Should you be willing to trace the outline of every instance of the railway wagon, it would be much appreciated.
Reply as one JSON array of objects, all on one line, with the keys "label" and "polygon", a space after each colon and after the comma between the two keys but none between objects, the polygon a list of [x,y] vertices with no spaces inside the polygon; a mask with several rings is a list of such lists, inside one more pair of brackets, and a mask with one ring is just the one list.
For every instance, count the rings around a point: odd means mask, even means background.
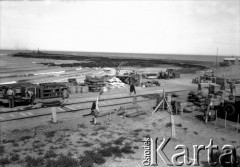
[{"label": "railway wagon", "polygon": [[14,84],[10,84],[0,85],[0,104],[3,106],[7,106],[8,104],[8,100],[5,94],[9,87],[11,87],[13,90],[15,94],[15,96],[14,100],[17,106],[18,105],[22,105],[30,103],[30,98],[26,96],[26,90],[32,91],[35,95],[36,99],[43,99],[56,98],[61,97],[62,88],[67,88],[65,83],[43,83],[39,84],[25,83],[18,83]]}]

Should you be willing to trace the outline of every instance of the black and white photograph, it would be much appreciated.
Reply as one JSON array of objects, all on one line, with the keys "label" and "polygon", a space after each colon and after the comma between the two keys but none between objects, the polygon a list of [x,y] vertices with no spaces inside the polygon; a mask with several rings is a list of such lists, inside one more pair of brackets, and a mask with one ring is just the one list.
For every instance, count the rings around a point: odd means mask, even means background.
[{"label": "black and white photograph", "polygon": [[0,0],[0,167],[174,167],[178,166],[187,167],[193,166],[206,167],[240,167],[240,0]]}]

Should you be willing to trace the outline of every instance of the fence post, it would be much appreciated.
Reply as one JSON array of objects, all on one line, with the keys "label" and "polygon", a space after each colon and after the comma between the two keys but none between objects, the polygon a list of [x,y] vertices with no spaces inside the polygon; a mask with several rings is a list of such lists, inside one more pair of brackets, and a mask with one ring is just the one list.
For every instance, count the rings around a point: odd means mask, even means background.
[{"label": "fence post", "polygon": [[176,138],[175,126],[174,117],[171,112],[170,116],[171,120],[171,134],[172,138]]},{"label": "fence post", "polygon": [[53,123],[57,123],[57,116],[56,111],[56,107],[52,107],[52,121]]},{"label": "fence post", "polygon": [[225,112],[225,129],[227,126],[227,112]]},{"label": "fence post", "polygon": [[238,113],[237,124],[237,134],[239,130],[239,115]]},{"label": "fence post", "polygon": [[[3,140],[1,139],[3,138],[2,135],[2,123],[0,121],[0,143],[1,145]],[[2,112],[2,108],[1,107],[0,112]]]},{"label": "fence post", "polygon": [[215,123],[215,127],[217,125],[217,121],[218,115],[218,110],[216,110],[216,115],[215,113],[216,118]]},{"label": "fence post", "polygon": [[194,109],[192,112],[192,119],[194,119]]}]

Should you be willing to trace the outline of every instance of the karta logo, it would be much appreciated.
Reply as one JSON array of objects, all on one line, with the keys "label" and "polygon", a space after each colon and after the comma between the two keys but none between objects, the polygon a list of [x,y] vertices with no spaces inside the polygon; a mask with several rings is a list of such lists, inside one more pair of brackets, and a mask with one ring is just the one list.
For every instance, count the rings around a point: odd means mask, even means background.
[{"label": "karta logo", "polygon": [[221,148],[222,152],[219,156],[217,160],[213,160],[213,150],[218,151],[219,151],[219,147],[218,146],[213,144],[213,140],[211,138],[209,143],[207,146],[203,145],[193,145],[193,154],[192,158],[190,158],[189,153],[189,149],[186,145],[180,144],[175,146],[175,151],[179,151],[170,157],[169,157],[165,154],[164,149],[169,142],[170,142],[171,138],[165,139],[164,137],[159,146],[157,144],[159,139],[157,138],[154,139],[150,138],[144,138],[143,140],[144,158],[143,162],[142,162],[144,166],[158,166],[158,162],[161,161],[165,164],[169,166],[181,166],[185,164],[186,165],[191,166],[199,166],[199,154],[201,150],[205,150],[205,151],[209,165],[214,166],[218,165],[219,164],[223,166],[228,166],[237,167],[239,163],[237,160],[236,148],[231,145],[225,145]]}]

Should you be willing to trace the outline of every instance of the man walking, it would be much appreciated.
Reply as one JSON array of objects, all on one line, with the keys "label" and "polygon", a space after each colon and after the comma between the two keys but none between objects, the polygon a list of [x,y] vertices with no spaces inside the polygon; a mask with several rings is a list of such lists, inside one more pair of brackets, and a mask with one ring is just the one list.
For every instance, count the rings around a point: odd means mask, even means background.
[{"label": "man walking", "polygon": [[63,103],[65,103],[67,98],[69,98],[69,93],[67,89],[68,88],[63,88],[62,91],[62,95]]},{"label": "man walking", "polygon": [[15,94],[11,87],[9,87],[7,93],[6,91],[6,95],[8,99],[9,104],[9,108],[14,108],[14,102]]},{"label": "man walking", "polygon": [[34,105],[35,97],[35,93],[27,89],[26,92],[26,96],[31,99],[30,100],[31,105]]},{"label": "man walking", "polygon": [[98,103],[99,97],[97,97],[97,100],[93,102],[91,109],[91,112],[94,117],[93,120],[93,124],[96,125],[97,123],[97,118],[99,114],[99,110]]},{"label": "man walking", "polygon": [[135,95],[136,93],[135,86],[132,80],[130,83],[130,95],[132,95],[133,91]]}]

